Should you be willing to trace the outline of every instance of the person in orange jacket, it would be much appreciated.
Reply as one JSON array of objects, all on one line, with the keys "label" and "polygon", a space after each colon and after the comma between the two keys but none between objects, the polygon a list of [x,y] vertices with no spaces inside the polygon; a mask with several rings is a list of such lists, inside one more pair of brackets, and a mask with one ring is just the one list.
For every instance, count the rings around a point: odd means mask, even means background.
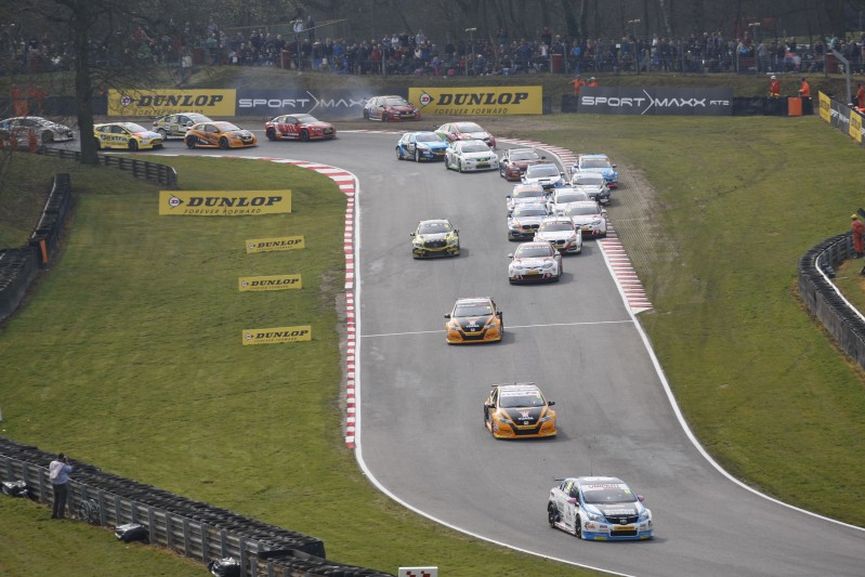
[{"label": "person in orange jacket", "polygon": [[595,77],[591,77],[588,82],[586,86],[591,88],[595,88],[599,86],[597,81]]},{"label": "person in orange jacket", "polygon": [[780,98],[781,90],[781,84],[775,75],[770,76],[769,91],[769,98]]},{"label": "person in orange jacket", "polygon": [[865,88],[861,82],[858,85],[857,91],[855,97],[855,101],[857,106],[861,109],[865,109]]},{"label": "person in orange jacket", "polygon": [[570,82],[573,87],[574,95],[579,96],[582,87],[586,85],[586,82],[582,79],[581,75],[578,74],[575,79]]},{"label": "person in orange jacket", "polygon": [[861,258],[865,252],[865,241],[863,241],[863,236],[865,236],[865,225],[859,220],[858,215],[855,213],[851,215],[851,233],[855,258]]},{"label": "person in orange jacket", "polygon": [[798,92],[800,97],[805,98],[810,98],[811,96],[810,85],[805,77],[802,77],[801,80],[800,87]]}]

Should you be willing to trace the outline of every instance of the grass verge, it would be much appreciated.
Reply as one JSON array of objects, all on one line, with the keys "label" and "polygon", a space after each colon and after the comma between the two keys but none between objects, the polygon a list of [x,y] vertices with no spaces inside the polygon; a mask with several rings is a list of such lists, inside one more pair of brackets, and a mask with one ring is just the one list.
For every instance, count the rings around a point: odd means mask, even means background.
[{"label": "grass verge", "polygon": [[[374,490],[356,467],[353,454],[344,447],[341,433],[339,339],[335,302],[342,287],[344,197],[327,178],[295,167],[241,159],[161,158],[177,168],[184,189],[270,189],[284,184],[294,191],[294,214],[237,218],[157,217],[156,188],[109,169],[81,169],[72,179],[78,202],[63,257],[42,279],[28,305],[0,330],[0,391],[4,418],[2,435],[97,464],[104,469],[323,539],[330,559],[395,572],[398,566],[434,562],[445,572],[469,577],[482,574],[575,576],[589,573],[505,551],[457,534],[415,516]],[[241,329],[311,323],[313,343],[241,347]],[[237,276],[284,273],[303,273],[303,290],[266,293],[238,293]],[[102,540],[89,541],[89,527],[69,523],[69,530],[79,534],[70,555],[100,563],[104,573],[123,574],[102,555]],[[304,234],[305,250],[244,255],[244,239]],[[11,575],[31,574],[31,565],[43,563],[39,555],[9,557]],[[59,168],[57,159],[27,158],[43,165],[39,173]],[[29,544],[31,554],[49,545],[35,537]]]}]

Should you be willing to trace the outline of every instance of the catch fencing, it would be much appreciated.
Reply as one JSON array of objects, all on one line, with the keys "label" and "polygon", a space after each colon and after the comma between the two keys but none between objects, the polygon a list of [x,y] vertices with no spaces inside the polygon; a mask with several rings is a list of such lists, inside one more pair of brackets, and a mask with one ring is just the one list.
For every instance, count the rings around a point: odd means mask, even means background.
[{"label": "catch fencing", "polygon": [[[386,573],[326,560],[324,543],[316,538],[270,525],[203,503],[190,500],[153,487],[106,473],[89,464],[72,461],[73,471],[69,484],[68,507],[72,517],[100,526],[115,527],[131,523],[139,524],[147,529],[149,543],[163,546],[206,564],[229,556],[239,562],[242,576],[250,577],[390,577]],[[26,481],[29,498],[44,504],[53,504],[53,492],[47,468],[54,455],[0,437],[0,482]]]},{"label": "catch fencing", "polygon": [[801,298],[807,308],[824,326],[845,353],[857,361],[865,369],[865,317],[842,296],[830,279],[835,276],[835,269],[840,263],[853,257],[852,234],[848,232],[827,239],[810,250],[801,257],[798,270],[799,290]]}]

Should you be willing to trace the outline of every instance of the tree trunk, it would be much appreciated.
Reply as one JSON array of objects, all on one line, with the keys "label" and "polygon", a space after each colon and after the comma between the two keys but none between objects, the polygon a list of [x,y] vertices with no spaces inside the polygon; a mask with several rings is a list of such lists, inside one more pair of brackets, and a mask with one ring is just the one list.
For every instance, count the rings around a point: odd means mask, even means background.
[{"label": "tree trunk", "polygon": [[98,159],[96,145],[93,135],[93,127],[94,123],[92,101],[93,91],[90,66],[90,36],[91,28],[95,19],[89,0],[79,0],[76,4],[72,19],[74,27],[75,79],[77,106],[77,118],[80,138],[81,158],[81,164],[98,165]]},{"label": "tree trunk", "polygon": [[671,24],[671,15],[670,11],[672,7],[672,0],[658,0],[660,14],[665,34],[669,39],[673,36]]},{"label": "tree trunk", "polygon": [[[574,11],[574,3],[569,0],[561,0],[561,4],[565,22],[566,24],[566,34],[569,38],[578,39],[581,35],[581,30],[577,16]],[[584,8],[584,0],[580,1],[580,10]]]}]

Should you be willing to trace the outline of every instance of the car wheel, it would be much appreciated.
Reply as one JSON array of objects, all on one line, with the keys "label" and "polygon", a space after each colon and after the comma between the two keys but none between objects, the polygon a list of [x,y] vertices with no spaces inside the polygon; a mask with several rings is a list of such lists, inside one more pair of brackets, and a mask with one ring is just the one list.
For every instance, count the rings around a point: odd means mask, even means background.
[{"label": "car wheel", "polygon": [[219,140],[219,147],[222,149],[228,149],[229,147],[229,143],[227,138],[222,136]]},{"label": "car wheel", "polygon": [[163,128],[159,128],[155,131],[162,137],[163,141],[167,139],[168,135],[165,129]]},{"label": "car wheel", "polygon": [[574,534],[576,538],[581,539],[582,539],[582,535],[581,520],[579,515],[577,515],[575,519],[575,527]]},{"label": "car wheel", "polygon": [[54,140],[54,136],[52,132],[50,131],[46,131],[42,133],[41,140],[43,144],[48,144],[53,142]]},{"label": "car wheel", "polygon": [[128,147],[129,151],[137,151],[139,148],[138,142],[136,140],[132,139],[128,142]]},{"label": "car wheel", "polygon": [[403,160],[404,158],[401,150],[400,147],[396,147],[396,156],[397,160]]},{"label": "car wheel", "polygon": [[551,528],[555,528],[555,524],[559,521],[559,513],[556,507],[553,502],[548,502],[548,522]]},{"label": "car wheel", "polygon": [[419,151],[420,150],[416,149],[414,155],[414,160],[416,163],[420,162],[420,156]]},{"label": "car wheel", "polygon": [[464,171],[463,163],[462,160],[459,160],[458,163],[458,172],[463,173]]},{"label": "car wheel", "polygon": [[444,160],[444,163],[446,170],[451,170],[450,162],[448,157],[446,156]]},{"label": "car wheel", "polygon": [[186,146],[190,149],[192,149],[196,147],[197,143],[197,137],[193,136],[187,136],[185,139]]},{"label": "car wheel", "polygon": [[301,131],[300,136],[300,140],[305,142],[310,140],[309,139],[309,135],[308,131],[304,129],[304,130]]},{"label": "car wheel", "polygon": [[364,109],[363,112],[363,117],[365,120],[369,120],[369,114],[368,110]]},{"label": "car wheel", "polygon": [[276,139],[276,135],[275,130],[271,128],[266,131],[266,135],[267,139],[271,141],[275,141]]}]

